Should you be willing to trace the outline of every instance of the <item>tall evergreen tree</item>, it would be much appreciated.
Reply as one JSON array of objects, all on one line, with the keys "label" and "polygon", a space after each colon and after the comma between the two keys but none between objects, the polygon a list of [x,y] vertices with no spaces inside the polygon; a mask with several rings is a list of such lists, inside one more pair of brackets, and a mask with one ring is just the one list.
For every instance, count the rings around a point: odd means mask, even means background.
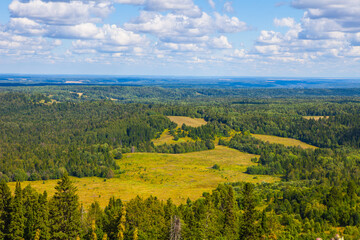
[{"label": "tall evergreen tree", "polygon": [[41,231],[41,239],[46,240],[50,239],[50,235],[49,218],[49,204],[47,198],[47,193],[45,190],[43,194],[40,194],[39,199],[38,198],[40,208],[38,211],[37,225]]},{"label": "tall evergreen tree", "polygon": [[6,180],[1,180],[0,185],[0,239],[4,239],[6,235],[8,232],[10,220],[10,211],[12,196],[11,197],[11,192],[8,186],[5,181]]},{"label": "tall evergreen tree", "polygon": [[79,207],[78,196],[76,193],[77,189],[73,185],[69,178],[68,174],[64,174],[64,175],[58,183],[59,184],[55,187],[56,191],[55,194],[50,203],[50,217],[51,239],[60,240],[70,239],[74,239],[78,236],[80,229],[80,212]]},{"label": "tall evergreen tree", "polygon": [[12,240],[23,239],[25,227],[25,223],[26,219],[24,215],[24,201],[20,182],[17,182],[16,185],[14,198],[12,199],[11,206],[10,220],[9,229],[9,234],[7,238]]},{"label": "tall evergreen tree", "polygon": [[259,228],[256,223],[257,219],[257,212],[255,209],[254,188],[254,186],[250,183],[245,183],[243,191],[243,195],[242,204],[244,212],[241,219],[240,226],[240,240],[244,239],[245,240],[252,240],[259,239],[260,235]]}]

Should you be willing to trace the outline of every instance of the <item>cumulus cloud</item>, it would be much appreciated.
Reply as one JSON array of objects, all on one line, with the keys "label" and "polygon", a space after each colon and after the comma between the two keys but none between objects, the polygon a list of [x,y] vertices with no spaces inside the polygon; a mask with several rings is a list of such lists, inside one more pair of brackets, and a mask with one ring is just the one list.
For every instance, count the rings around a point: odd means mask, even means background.
[{"label": "cumulus cloud", "polygon": [[9,6],[10,13],[12,18],[26,18],[49,25],[73,25],[91,22],[99,22],[114,10],[112,6],[109,2],[101,2],[90,1],[86,2],[78,1],[71,1],[65,2],[61,1],[57,2],[50,1],[46,2],[41,0],[31,0],[26,2],[22,2],[18,0],[14,0]]},{"label": "cumulus cloud", "polygon": [[295,20],[293,18],[287,17],[289,18],[283,18],[281,19],[275,18],[274,21],[275,26],[284,27],[293,27],[295,24]]},{"label": "cumulus cloud", "polygon": [[108,24],[98,25],[113,9],[112,2],[105,0],[100,0],[96,1],[90,0],[77,1],[65,0],[14,0],[9,6],[11,17],[9,22],[4,29],[10,35],[27,37],[28,41],[23,43],[29,48],[36,47],[35,40],[40,38],[43,42],[45,38],[60,39],[72,39],[82,41],[73,45],[74,52],[79,53],[114,52],[139,52],[139,45],[144,46],[148,45],[146,37],[124,29],[118,26]]},{"label": "cumulus cloud", "polygon": [[236,17],[230,17],[226,15],[220,15],[219,13],[215,13],[215,25],[217,28],[219,32],[226,33],[230,33],[246,31],[248,28],[247,24],[246,23],[241,21]]},{"label": "cumulus cloud", "polygon": [[219,32],[223,33],[232,32],[238,32],[246,30],[246,24],[235,17],[231,18],[225,15],[223,16],[216,14],[215,20],[211,16],[204,12],[202,13],[201,17],[194,18],[183,15],[179,15],[171,13],[164,15],[157,13],[143,11],[138,18],[131,22],[124,25],[125,29],[132,31],[153,34],[159,37],[161,41],[168,42],[200,42],[209,40],[209,35]]},{"label": "cumulus cloud", "polygon": [[232,48],[232,46],[228,41],[227,37],[225,36],[219,36],[221,37],[212,39],[212,42],[211,47],[219,49],[228,49]]},{"label": "cumulus cloud", "polygon": [[[308,25],[306,30],[310,29],[307,34],[312,37],[316,37],[315,30],[311,32],[311,27],[320,30],[319,35],[327,35],[323,33],[330,32],[339,31],[349,33],[355,33],[360,31],[360,0],[321,0],[317,1],[303,0],[296,0],[292,2],[292,6],[301,9],[305,10],[304,18]],[[304,36],[308,36],[305,33]]]},{"label": "cumulus cloud", "polygon": [[318,59],[331,58],[358,57],[358,53],[359,49],[357,47],[360,34],[360,20],[358,17],[360,14],[360,0],[320,0],[316,1],[306,0],[294,0],[291,4],[294,8],[304,9],[304,14],[301,20],[297,22],[292,18],[274,19],[274,25],[280,27],[289,27],[288,31],[284,33],[273,31],[261,31],[252,52],[261,56],[270,58],[279,61],[295,61],[299,62],[314,61]]},{"label": "cumulus cloud", "polygon": [[[23,52],[26,48],[30,52],[38,54],[50,51],[62,43],[59,39],[72,40],[72,45],[63,55],[79,54],[92,62],[103,57],[94,58],[90,55],[120,57],[128,55],[143,56],[147,54],[150,58],[154,52],[157,56],[170,57],[183,55],[190,59],[195,54],[199,54],[204,58],[220,52],[230,51],[233,47],[228,38],[229,34],[248,30],[247,24],[239,20],[239,18],[215,12],[210,14],[202,11],[192,0],[111,0],[13,0],[9,6],[10,20],[2,29],[2,37],[1,42],[2,46],[10,45],[14,47],[2,48],[1,53],[14,51],[16,46],[24,45]],[[140,6],[139,15],[131,21],[126,23],[122,26],[111,24],[104,24],[104,21],[114,9],[114,3],[135,5]],[[231,12],[231,2],[225,4],[227,12]],[[209,5],[215,9],[215,4],[214,0],[208,0]],[[6,42],[4,35],[8,33]],[[154,36],[155,40],[150,41]],[[152,35],[149,39],[148,35]]]},{"label": "cumulus cloud", "polygon": [[40,37],[32,38],[34,37],[28,37],[7,32],[0,29],[0,54],[18,58],[23,58],[29,55],[33,56],[37,56],[50,55],[50,51],[62,44],[60,40],[50,40]]}]

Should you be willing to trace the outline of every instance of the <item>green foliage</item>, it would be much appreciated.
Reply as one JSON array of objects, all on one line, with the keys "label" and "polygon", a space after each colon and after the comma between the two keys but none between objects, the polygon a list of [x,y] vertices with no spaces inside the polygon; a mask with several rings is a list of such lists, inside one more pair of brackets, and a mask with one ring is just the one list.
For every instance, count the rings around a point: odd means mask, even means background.
[{"label": "green foliage", "polygon": [[67,174],[65,174],[58,183],[58,184],[55,188],[56,192],[53,198],[49,204],[49,214],[50,227],[51,239],[74,239],[78,234],[80,230],[80,215],[78,197],[76,193],[76,188],[72,184]]},{"label": "green foliage", "polygon": [[[339,90],[259,89],[255,90],[239,89],[171,89],[140,87],[76,86],[47,87],[2,89],[9,92],[0,93],[0,180],[0,239],[140,239],[164,239],[175,238],[192,239],[314,239],[318,238],[331,239],[340,228],[346,239],[358,239],[360,222],[360,149],[360,103],[357,89]],[[76,190],[69,181],[68,174],[79,177],[94,176],[110,178],[120,171],[115,161],[122,161],[122,154],[134,151],[143,152],[182,153],[213,149],[217,138],[220,144],[244,152],[259,155],[247,169],[247,174],[282,175],[284,182],[265,184],[236,183],[221,185],[211,193],[204,193],[202,198],[175,207],[171,200],[164,202],[154,197],[143,199],[139,197],[125,203],[113,197],[103,211],[96,202],[89,209],[80,211]],[[18,182],[13,198],[5,181],[45,180],[51,178],[62,178],[57,187],[55,196],[48,202],[46,193],[40,195],[30,187],[22,189]],[[251,137],[251,132],[293,138],[321,148],[313,150],[267,143]],[[199,127],[179,126],[169,120],[166,115],[204,118],[208,124]],[[160,135],[166,128],[175,139],[189,137],[194,141],[156,146],[151,141]],[[327,116],[316,120],[305,116]],[[221,160],[212,169],[220,169]],[[77,93],[84,93],[81,99]]]}]

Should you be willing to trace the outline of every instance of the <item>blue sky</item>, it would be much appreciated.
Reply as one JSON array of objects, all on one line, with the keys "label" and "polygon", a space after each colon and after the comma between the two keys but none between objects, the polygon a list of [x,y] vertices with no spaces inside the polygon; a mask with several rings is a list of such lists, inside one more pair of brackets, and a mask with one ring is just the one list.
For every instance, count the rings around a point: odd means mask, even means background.
[{"label": "blue sky", "polygon": [[360,0],[290,0],[286,1],[264,0],[248,1],[242,0],[55,0],[0,0],[0,73],[59,74],[151,75],[231,76],[263,76],[358,77],[360,72]]}]

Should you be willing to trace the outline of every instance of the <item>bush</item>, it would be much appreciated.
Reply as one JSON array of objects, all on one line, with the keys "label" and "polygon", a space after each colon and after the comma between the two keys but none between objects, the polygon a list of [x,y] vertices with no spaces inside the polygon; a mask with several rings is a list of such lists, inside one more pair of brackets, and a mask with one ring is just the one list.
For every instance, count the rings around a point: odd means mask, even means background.
[{"label": "bush", "polygon": [[215,170],[220,170],[220,165],[216,164],[211,168]]}]

